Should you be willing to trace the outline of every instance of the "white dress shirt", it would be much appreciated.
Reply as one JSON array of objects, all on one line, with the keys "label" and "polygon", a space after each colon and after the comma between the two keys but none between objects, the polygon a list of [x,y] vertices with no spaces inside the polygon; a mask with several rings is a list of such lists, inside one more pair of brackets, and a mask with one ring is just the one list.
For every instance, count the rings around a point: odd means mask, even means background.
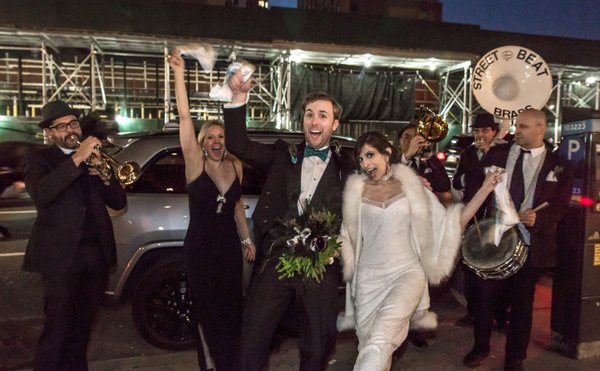
[{"label": "white dress shirt", "polygon": [[[327,158],[324,162],[317,156],[304,157],[302,162],[301,179],[301,190],[297,205],[299,214],[303,214],[304,208],[311,200],[315,193],[316,189],[332,155],[331,149],[328,154]],[[320,150],[327,149],[329,148],[329,144],[319,149]]]}]

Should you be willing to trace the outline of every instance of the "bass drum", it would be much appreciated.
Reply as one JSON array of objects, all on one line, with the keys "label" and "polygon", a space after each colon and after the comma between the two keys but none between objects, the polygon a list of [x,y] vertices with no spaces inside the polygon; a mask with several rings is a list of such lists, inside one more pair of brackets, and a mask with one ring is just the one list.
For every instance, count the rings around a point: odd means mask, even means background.
[{"label": "bass drum", "polygon": [[517,272],[524,264],[528,254],[528,246],[521,240],[518,230],[516,226],[504,231],[498,245],[494,243],[497,230],[501,225],[496,224],[493,218],[481,220],[478,224],[473,224],[466,232],[462,244],[463,263],[478,276],[483,279],[491,279],[496,280],[508,278]]}]

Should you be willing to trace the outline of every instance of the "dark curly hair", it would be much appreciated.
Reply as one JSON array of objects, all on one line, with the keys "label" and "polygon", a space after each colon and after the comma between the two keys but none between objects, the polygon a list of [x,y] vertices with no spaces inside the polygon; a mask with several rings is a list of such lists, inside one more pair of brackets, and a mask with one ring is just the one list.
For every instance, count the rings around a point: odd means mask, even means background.
[{"label": "dark curly hair", "polygon": [[356,164],[360,166],[358,159],[361,151],[365,144],[367,144],[375,148],[379,153],[388,155],[387,149],[389,148],[391,150],[391,154],[389,156],[390,164],[398,163],[400,162],[400,158],[398,150],[390,142],[386,136],[386,135],[378,131],[370,131],[363,134],[358,138],[356,143],[354,147],[354,155],[356,162]]}]

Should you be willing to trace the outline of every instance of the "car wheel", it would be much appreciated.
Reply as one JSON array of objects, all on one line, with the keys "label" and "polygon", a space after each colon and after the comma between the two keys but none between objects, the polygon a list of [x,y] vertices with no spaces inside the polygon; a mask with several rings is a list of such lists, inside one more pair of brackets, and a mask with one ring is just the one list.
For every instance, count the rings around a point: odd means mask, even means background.
[{"label": "car wheel", "polygon": [[137,329],[143,338],[151,344],[162,349],[173,350],[180,350],[194,348],[196,339],[195,333],[196,329],[192,316],[192,301],[184,268],[184,262],[176,261],[150,269],[143,277],[133,295],[132,306],[132,316]]}]

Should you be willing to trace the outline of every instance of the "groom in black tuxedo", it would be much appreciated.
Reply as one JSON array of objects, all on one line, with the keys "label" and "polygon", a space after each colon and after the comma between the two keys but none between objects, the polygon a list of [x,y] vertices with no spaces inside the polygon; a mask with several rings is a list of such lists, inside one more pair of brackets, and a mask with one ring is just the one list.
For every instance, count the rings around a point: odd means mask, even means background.
[{"label": "groom in black tuxedo", "polygon": [[336,337],[336,318],[339,310],[338,289],[341,282],[341,268],[338,261],[328,266],[321,283],[298,276],[280,279],[276,266],[283,249],[271,246],[284,227],[281,222],[302,214],[302,205],[309,203],[312,208],[319,210],[325,207],[341,217],[341,202],[344,182],[353,169],[353,161],[330,149],[331,134],[338,127],[342,108],[332,97],[324,93],[308,94],[303,105],[303,117],[305,142],[295,145],[279,140],[272,144],[262,144],[249,140],[245,127],[246,111],[245,103],[250,86],[249,82],[244,83],[239,73],[229,78],[229,85],[234,94],[232,102],[224,108],[226,146],[229,151],[250,165],[268,175],[253,216],[256,242],[260,253],[248,297],[245,311],[242,338],[242,370],[259,371],[268,360],[270,342],[280,320],[292,302],[297,299],[301,307],[301,332],[299,340],[301,370],[324,370],[335,345]]}]

